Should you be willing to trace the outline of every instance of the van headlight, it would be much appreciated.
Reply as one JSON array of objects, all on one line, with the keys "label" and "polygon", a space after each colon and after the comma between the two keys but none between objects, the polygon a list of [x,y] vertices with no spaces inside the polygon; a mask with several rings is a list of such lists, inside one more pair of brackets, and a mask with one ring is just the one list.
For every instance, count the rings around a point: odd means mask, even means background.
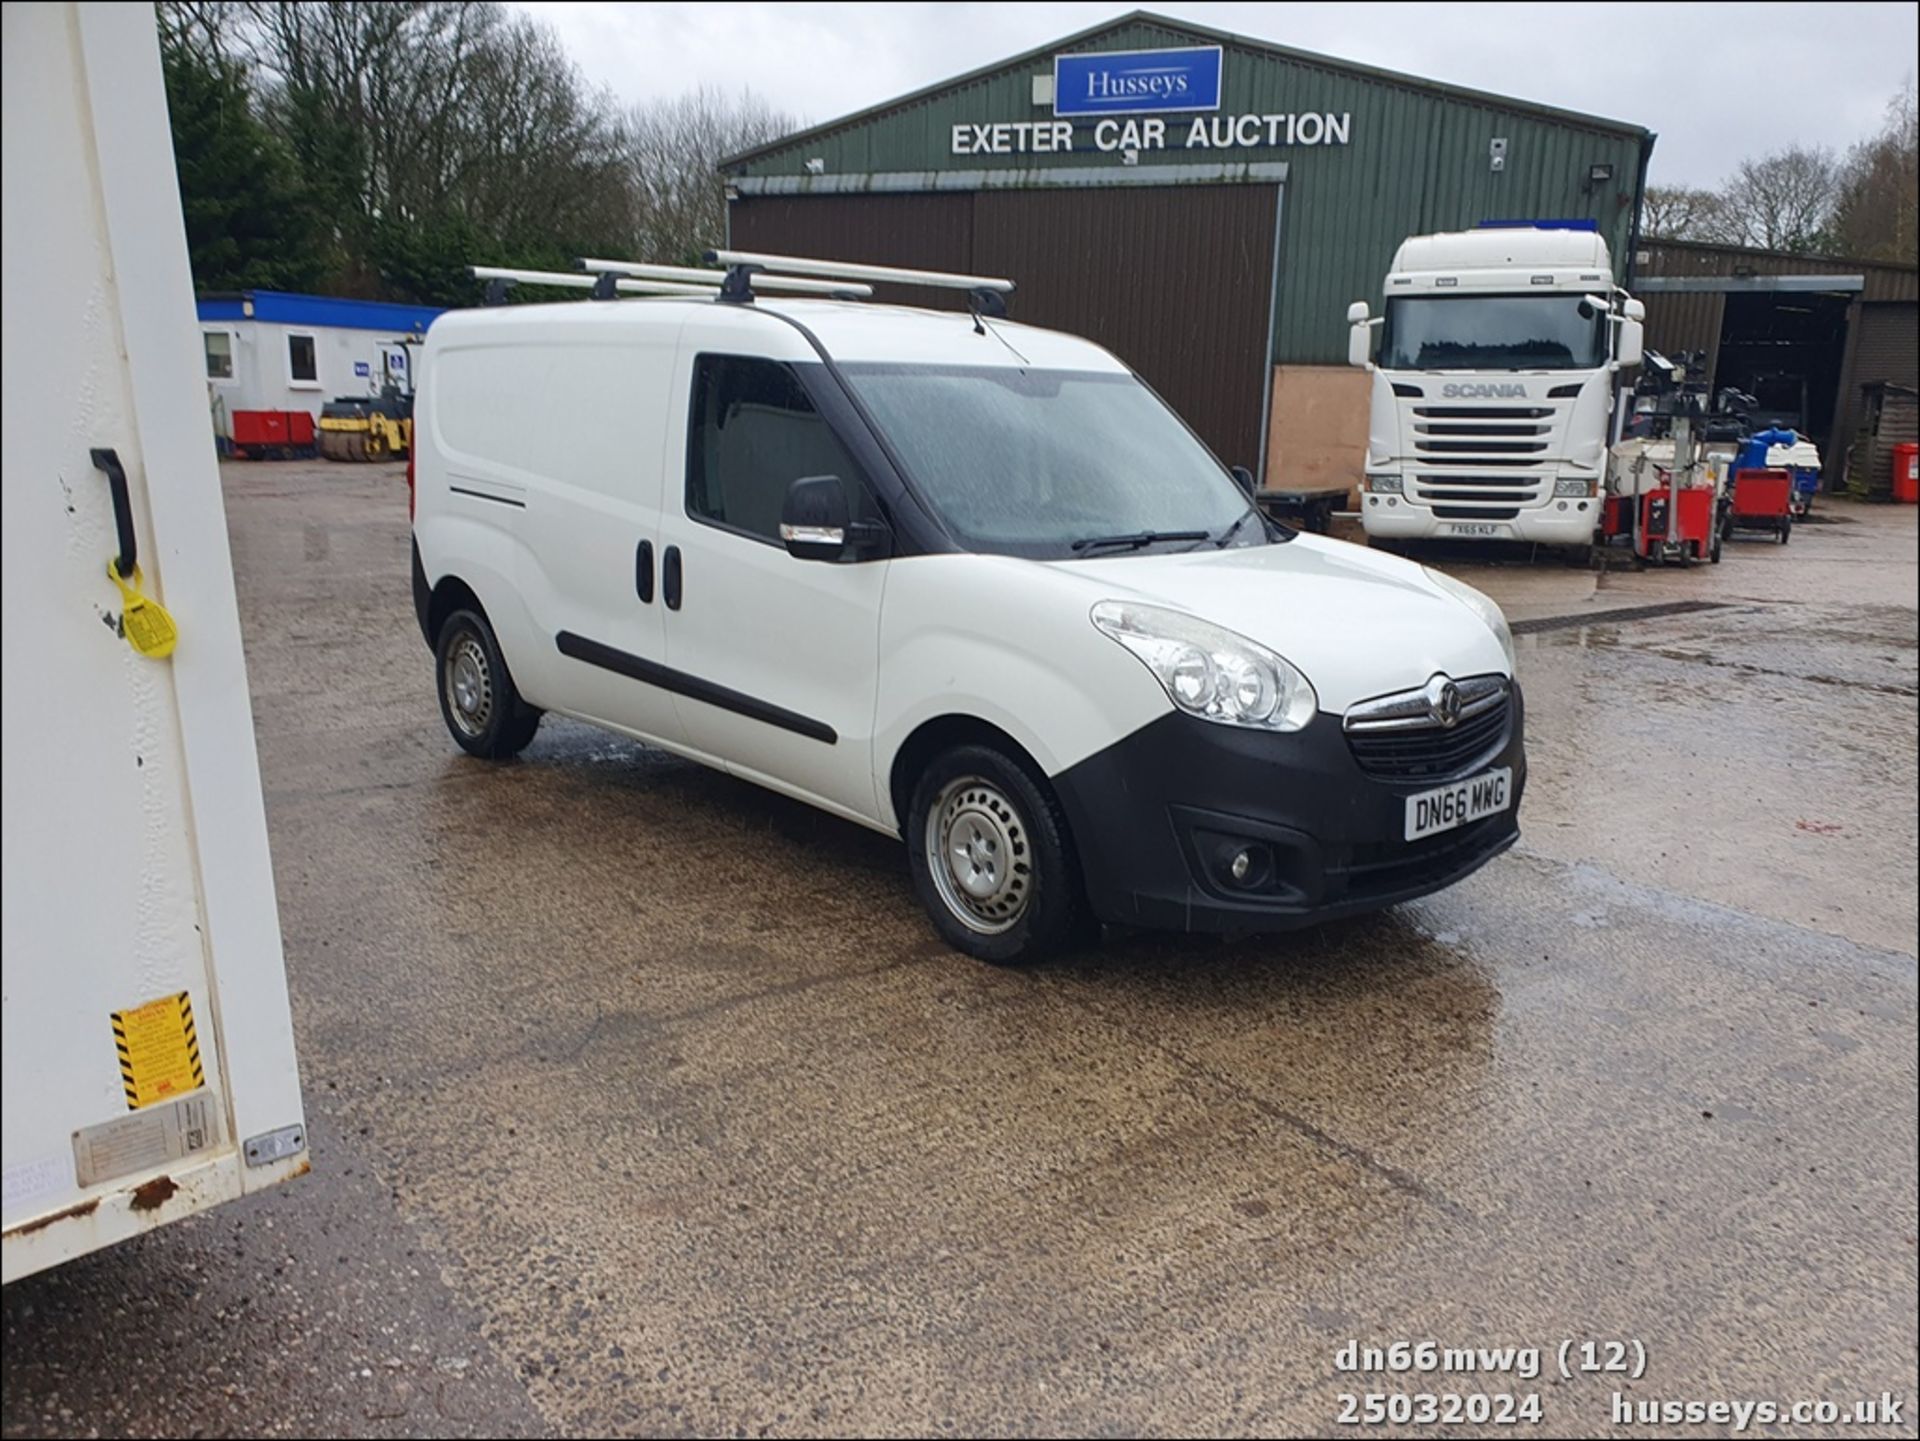
[{"label": "van headlight", "polygon": [[1309,723],[1317,709],[1317,697],[1308,679],[1283,658],[1254,641],[1186,613],[1152,605],[1106,599],[1092,607],[1091,618],[1096,627],[1132,652],[1156,676],[1177,709],[1215,723],[1278,731],[1295,731]]},{"label": "van headlight", "polygon": [[1423,567],[1425,574],[1442,589],[1461,601],[1483,620],[1498,641],[1504,653],[1509,675],[1516,671],[1516,655],[1510,628],[1499,606],[1482,592],[1450,576],[1429,567]]}]

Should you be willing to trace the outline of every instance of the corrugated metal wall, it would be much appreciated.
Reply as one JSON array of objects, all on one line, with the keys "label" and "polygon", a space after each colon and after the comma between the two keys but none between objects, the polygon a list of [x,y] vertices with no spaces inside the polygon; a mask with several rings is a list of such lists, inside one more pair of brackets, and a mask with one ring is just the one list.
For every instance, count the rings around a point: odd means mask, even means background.
[{"label": "corrugated metal wall", "polygon": [[1710,368],[1718,351],[1724,319],[1725,292],[1652,292],[1642,296],[1646,309],[1645,347],[1669,356],[1685,352],[1706,351]]},{"label": "corrugated metal wall", "polygon": [[[736,247],[1012,276],[1020,284],[1011,304],[1014,319],[1087,336],[1110,349],[1155,387],[1227,463],[1259,467],[1276,187],[1246,185],[1132,189],[983,191],[927,195],[856,195],[741,199],[729,209]],[[897,289],[883,297],[916,304],[962,302],[954,293]]]},{"label": "corrugated metal wall", "polygon": [[[1346,349],[1345,309],[1356,298],[1378,303],[1384,274],[1396,245],[1409,234],[1468,227],[1488,219],[1581,217],[1594,220],[1619,258],[1629,234],[1643,131],[1634,128],[1469,94],[1181,26],[1136,19],[1070,42],[1073,53],[1219,43],[1223,46],[1222,113],[1350,113],[1349,145],[1182,149],[1191,116],[1166,116],[1170,148],[1142,153],[1140,164],[1286,161],[1290,168],[1280,254],[1275,359],[1282,363],[1343,363]],[[1031,77],[1050,72],[1049,52],[1010,60],[1005,66],[750,156],[730,173],[798,178],[798,183],[826,185],[872,173],[916,173],[932,188],[934,172],[1109,166],[1124,180],[1119,156],[1091,149],[1091,125],[1079,123],[1072,154],[951,155],[951,128],[958,123],[1051,119],[1051,109],[1032,105]],[[1600,162],[1613,167],[1612,179],[1589,190],[1587,171]],[[1490,169],[1489,141],[1507,140],[1504,171]],[[819,182],[806,181],[804,163],[817,157],[824,167]]]},{"label": "corrugated metal wall", "polygon": [[1920,388],[1920,302],[1883,302],[1863,305],[1857,325],[1853,377],[1856,384],[1888,382],[1912,388]]}]

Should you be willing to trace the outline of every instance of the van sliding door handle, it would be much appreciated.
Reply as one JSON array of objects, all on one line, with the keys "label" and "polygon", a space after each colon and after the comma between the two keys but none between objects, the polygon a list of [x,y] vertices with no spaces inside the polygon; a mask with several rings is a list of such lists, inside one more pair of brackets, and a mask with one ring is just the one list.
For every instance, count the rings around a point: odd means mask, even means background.
[{"label": "van sliding door handle", "polygon": [[682,559],[679,547],[670,545],[664,550],[662,570],[663,599],[668,609],[677,611],[681,608],[682,596]]},{"label": "van sliding door handle", "polygon": [[636,548],[635,579],[636,592],[641,602],[650,604],[654,597],[654,564],[653,545],[650,540],[642,539]]}]

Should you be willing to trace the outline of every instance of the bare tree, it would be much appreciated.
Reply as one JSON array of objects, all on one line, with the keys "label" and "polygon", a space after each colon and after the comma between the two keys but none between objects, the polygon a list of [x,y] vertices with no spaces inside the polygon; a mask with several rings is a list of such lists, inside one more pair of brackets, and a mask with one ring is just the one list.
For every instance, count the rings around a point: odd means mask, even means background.
[{"label": "bare tree", "polygon": [[1889,103],[1881,132],[1851,148],[1843,171],[1834,224],[1837,246],[1847,255],[1913,264],[1920,255],[1920,112],[1912,73]]},{"label": "bare tree", "polygon": [[1736,226],[1729,215],[1725,198],[1720,192],[1694,186],[1650,187],[1646,191],[1642,214],[1642,230],[1650,237],[1718,243],[1726,243],[1737,239]]},{"label": "bare tree", "polygon": [[1831,223],[1840,191],[1838,162],[1831,148],[1797,145],[1740,163],[1721,196],[1740,243],[1773,250],[1806,251],[1832,247]]},{"label": "bare tree", "polygon": [[725,198],[718,164],[732,155],[801,128],[802,122],[775,110],[746,92],[732,97],[705,87],[683,96],[636,106],[626,122],[626,158],[637,210],[640,254],[663,263],[694,263],[708,249],[722,245],[725,235]]}]

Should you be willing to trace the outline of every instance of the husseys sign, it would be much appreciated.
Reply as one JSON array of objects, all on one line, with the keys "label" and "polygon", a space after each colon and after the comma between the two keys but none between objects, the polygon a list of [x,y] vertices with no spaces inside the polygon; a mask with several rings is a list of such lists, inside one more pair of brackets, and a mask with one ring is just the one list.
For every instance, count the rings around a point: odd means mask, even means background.
[{"label": "husseys sign", "polygon": [[1215,46],[1147,51],[1104,52],[1055,56],[1053,109],[1056,116],[1084,116],[1218,110],[1221,91],[1221,47]]},{"label": "husseys sign", "polygon": [[1326,112],[1218,114],[1221,104],[1221,50],[1218,46],[1148,51],[1101,52],[1054,57],[1052,120],[953,125],[950,146],[952,155],[990,155],[1266,148],[1349,144],[1351,114]]}]

